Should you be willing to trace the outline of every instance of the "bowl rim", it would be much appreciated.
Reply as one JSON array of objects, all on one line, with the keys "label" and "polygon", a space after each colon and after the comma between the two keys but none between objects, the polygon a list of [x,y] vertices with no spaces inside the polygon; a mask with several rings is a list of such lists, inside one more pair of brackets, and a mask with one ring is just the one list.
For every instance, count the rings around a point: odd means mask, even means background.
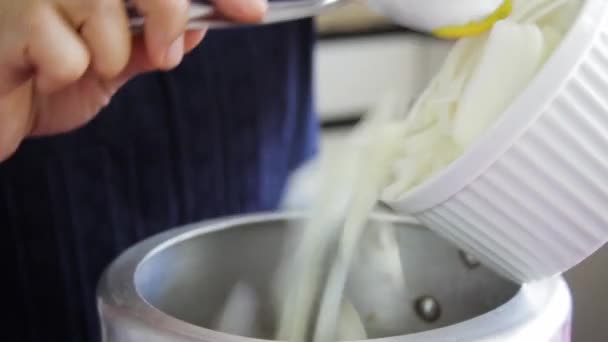
[{"label": "bowl rim", "polygon": [[[576,70],[586,57],[608,20],[608,3],[604,0],[583,0],[582,6],[574,23],[554,52],[532,80],[499,117],[493,125],[489,128],[456,160],[423,183],[393,201],[384,201],[388,206],[400,212],[415,215],[440,205],[473,183],[507,152],[539,119],[545,112],[546,108],[557,98],[570,80],[576,76]],[[580,51],[580,54],[573,54],[572,51]]]},{"label": "bowl rim", "polygon": [[[137,290],[135,275],[142,264],[157,253],[191,238],[220,231],[258,223],[302,219],[306,215],[296,212],[287,213],[265,213],[231,217],[191,224],[153,236],[133,246],[119,256],[103,273],[97,289],[97,306],[103,326],[104,314],[109,314],[122,321],[144,328],[159,329],[173,335],[198,341],[231,341],[270,342],[269,340],[242,337],[219,332],[180,320],[165,313],[147,301]],[[491,311],[471,319],[441,328],[407,335],[367,340],[376,342],[461,341],[482,341],[482,337],[492,334],[492,341],[500,341],[519,336],[529,337],[531,333],[540,334],[558,330],[547,329],[552,324],[563,323],[570,314],[572,305],[570,293],[563,278],[559,276],[532,283],[524,284],[510,300]],[[398,217],[391,214],[375,213],[371,219],[402,224],[415,229],[427,229],[414,219],[407,217]],[[544,321],[542,329],[534,328],[540,320]],[[496,323],[509,321],[508,326]],[[542,337],[533,340],[541,341]]]}]

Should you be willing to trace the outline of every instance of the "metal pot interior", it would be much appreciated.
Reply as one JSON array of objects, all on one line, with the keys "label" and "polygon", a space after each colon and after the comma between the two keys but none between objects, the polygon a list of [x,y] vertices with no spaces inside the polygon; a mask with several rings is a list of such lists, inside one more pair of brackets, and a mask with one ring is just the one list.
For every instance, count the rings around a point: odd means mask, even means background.
[{"label": "metal pot interior", "polygon": [[[289,229],[293,229],[289,218],[250,223],[246,223],[220,230],[191,235],[185,239],[176,238],[151,252],[138,266],[134,277],[137,293],[148,303],[167,315],[194,325],[207,328],[212,327],[214,318],[221,309],[232,287],[239,281],[245,281],[256,288],[262,302],[268,304],[262,308],[259,314],[265,318],[264,335],[251,337],[271,339],[274,328],[275,314],[270,304],[272,280],[281,258]],[[402,335],[435,329],[462,322],[494,310],[515,296],[520,287],[478,264],[449,243],[428,230],[412,223],[398,222],[396,228],[402,263],[412,301],[394,304],[410,307],[412,318],[403,324]],[[440,315],[431,319],[420,312],[417,299],[431,297],[440,308]],[[374,229],[383,219],[375,218],[367,229]],[[369,336],[376,338],[385,336]]]}]

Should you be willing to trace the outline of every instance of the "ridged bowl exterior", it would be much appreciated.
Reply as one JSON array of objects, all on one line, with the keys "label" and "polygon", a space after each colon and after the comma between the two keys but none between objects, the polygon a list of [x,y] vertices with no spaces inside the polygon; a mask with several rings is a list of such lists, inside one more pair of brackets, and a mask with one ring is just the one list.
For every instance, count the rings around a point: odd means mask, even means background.
[{"label": "ridged bowl exterior", "polygon": [[[604,0],[587,0],[569,40],[565,41],[553,57],[555,68],[563,54],[569,54],[572,63],[553,70],[572,69],[563,78],[545,83],[545,88],[554,87],[553,95],[543,104],[533,104],[529,108],[542,108],[542,113],[531,112],[525,130],[499,133],[513,135],[511,144],[502,152],[495,152],[494,160],[484,169],[480,166],[475,177],[456,191],[446,189],[454,182],[462,182],[464,177],[470,177],[470,173],[449,169],[438,177],[445,186],[441,187],[436,184],[424,185],[417,191],[417,199],[407,198],[402,202],[391,204],[397,210],[414,216],[427,226],[476,255],[491,268],[518,282],[539,280],[568,270],[593,253],[608,241],[608,33],[607,6]],[[577,35],[590,41],[585,50],[568,46],[569,42],[578,42]],[[476,159],[475,153],[487,154],[487,146],[485,151],[469,151],[469,161]],[[542,83],[545,76],[552,77],[542,70],[538,82]],[[454,192],[441,194],[445,199],[432,197],[442,192]],[[520,115],[511,110],[504,115]],[[573,59],[571,54],[581,54],[580,58]],[[504,128],[499,125],[496,130]]]}]

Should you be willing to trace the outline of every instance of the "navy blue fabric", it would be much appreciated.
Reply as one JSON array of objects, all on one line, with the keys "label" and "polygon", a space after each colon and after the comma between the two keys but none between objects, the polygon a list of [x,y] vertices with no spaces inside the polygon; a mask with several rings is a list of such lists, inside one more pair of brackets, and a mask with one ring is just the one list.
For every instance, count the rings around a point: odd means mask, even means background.
[{"label": "navy blue fabric", "polygon": [[3,334],[14,334],[8,341],[46,341],[77,342],[98,340],[98,325],[94,300],[96,283],[104,267],[125,248],[146,237],[172,227],[217,216],[276,209],[289,172],[316,153],[318,125],[313,112],[311,68],[314,33],[310,20],[253,29],[242,29],[212,33],[174,72],[148,74],[130,82],[95,120],[84,128],[66,135],[26,141],[15,156],[0,165],[0,226],[4,233],[1,242],[6,265],[4,269],[5,295],[2,308],[12,320],[3,323]]}]

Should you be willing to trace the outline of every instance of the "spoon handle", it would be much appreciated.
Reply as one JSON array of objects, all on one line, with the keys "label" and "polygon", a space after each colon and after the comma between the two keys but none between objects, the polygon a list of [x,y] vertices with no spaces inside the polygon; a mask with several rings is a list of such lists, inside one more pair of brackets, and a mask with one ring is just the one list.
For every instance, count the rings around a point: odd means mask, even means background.
[{"label": "spoon handle", "polygon": [[[344,2],[344,0],[292,0],[290,1],[270,1],[267,12],[263,20],[255,25],[260,25],[276,23],[313,17],[332,7]],[[218,13],[210,2],[206,0],[192,0],[191,3],[189,16],[188,29],[198,29],[207,28],[211,29],[235,27],[245,25],[240,23],[234,22]],[[133,32],[140,32],[144,26],[145,18],[139,14],[131,0],[125,0],[130,22],[130,27]]]}]

